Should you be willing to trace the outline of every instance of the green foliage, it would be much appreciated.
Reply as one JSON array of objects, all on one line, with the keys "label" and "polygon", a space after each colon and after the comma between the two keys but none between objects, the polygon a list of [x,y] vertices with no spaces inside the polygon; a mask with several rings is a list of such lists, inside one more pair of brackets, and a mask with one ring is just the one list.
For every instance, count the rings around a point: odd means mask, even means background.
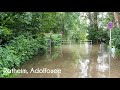
[{"label": "green foliage", "polygon": [[45,34],[45,35],[47,39],[51,39],[52,43],[52,47],[54,45],[57,46],[55,45],[60,45],[62,38],[62,34]]},{"label": "green foliage", "polygon": [[63,22],[64,26],[64,30],[62,31],[64,31],[64,35],[66,35],[67,39],[73,39],[71,38],[75,36],[72,36],[80,29],[79,24],[80,26],[79,15],[81,15],[77,12],[66,12],[64,15],[64,21]]},{"label": "green foliage", "polygon": [[40,37],[35,38],[37,39],[33,39],[32,36],[28,36],[26,37],[23,35],[18,36],[20,37],[13,38],[15,39],[10,41],[12,42],[8,43],[10,44],[4,47],[0,47],[0,68],[11,68],[20,66],[20,65],[28,60],[33,57],[33,56],[39,54],[37,53],[43,54],[44,51],[45,53],[46,48],[45,43],[46,43],[45,39],[44,39]]},{"label": "green foliage", "polygon": [[4,27],[0,26],[0,34],[4,36],[10,35],[11,33],[10,29],[9,29],[6,27]]},{"label": "green foliage", "polygon": [[52,41],[59,42],[62,40],[62,35],[60,34],[52,34],[52,38],[51,36]]},{"label": "green foliage", "polygon": [[87,38],[87,28],[86,19],[82,19],[82,22],[80,24],[80,40],[86,40]]},{"label": "green foliage", "polygon": [[0,77],[5,77],[3,78],[8,77],[12,74],[11,73],[4,71],[9,68],[3,68],[1,69],[0,70]]},{"label": "green foliage", "polygon": [[112,46],[113,44],[116,48],[120,49],[120,29],[118,28],[113,28],[112,31]]},{"label": "green foliage", "polygon": [[91,28],[88,32],[89,32],[88,39],[92,40],[94,44],[95,43],[97,42],[95,41],[105,41],[106,44],[110,43],[109,42],[109,36],[108,31],[105,30],[104,32],[102,29],[97,30],[99,31],[95,30],[93,29],[95,28]]},{"label": "green foliage", "polygon": [[0,44],[2,43],[2,42],[10,40],[11,36],[10,35],[12,34],[11,30],[6,27],[0,26],[0,41],[1,39]]},{"label": "green foliage", "polygon": [[[28,32],[33,34],[42,33],[40,32],[46,33],[50,33],[51,29],[54,33],[60,33],[62,30],[64,33],[64,37],[67,39],[72,39],[73,34],[74,36],[74,32],[76,33],[79,29],[79,14],[81,13],[77,12],[4,12],[3,14],[3,11],[0,15],[0,26],[9,28],[11,30],[12,34],[10,35],[9,40],[20,35],[25,33]],[[6,41],[7,40],[9,39],[6,39],[7,38],[9,37],[5,37],[5,38]]]},{"label": "green foliage", "polygon": [[[0,43],[3,47],[0,47],[0,75],[7,76],[9,75],[7,73],[3,73],[1,74],[1,70],[3,70],[3,68],[10,68],[20,66],[20,65],[39,53],[42,55],[45,52],[46,48],[46,39],[50,39],[54,42],[57,42],[54,44],[53,42],[52,45],[58,46],[62,39],[67,39],[67,40],[71,39],[76,41],[89,39],[93,41],[94,44],[98,41],[102,40],[106,41],[107,44],[109,40],[109,31],[105,30],[107,25],[109,21],[113,21],[115,19],[114,18],[111,12],[104,13],[102,12],[98,12],[95,16],[95,13],[93,12],[88,13],[88,16],[86,12],[37,12],[1,12],[0,15]],[[116,48],[120,49],[120,31],[118,28],[114,28],[114,30],[112,30],[112,43]],[[60,54],[56,53],[54,57],[56,57]],[[90,23],[86,23],[89,18]],[[61,30],[63,33],[63,35],[60,34]],[[52,35],[51,36],[50,32],[53,31]],[[87,34],[88,32],[88,36],[87,38]]]},{"label": "green foliage", "polygon": [[77,42],[83,38],[85,37],[82,37],[81,33],[79,32],[81,31],[77,31],[73,33],[72,38],[74,40]]},{"label": "green foliage", "polygon": [[90,41],[91,39],[94,44],[97,40],[98,38],[99,33],[98,35],[99,32],[93,29],[95,28],[91,27],[88,31],[89,33],[88,38]]},{"label": "green foliage", "polygon": [[115,51],[116,49],[115,54],[116,52],[116,56],[120,56],[120,49],[116,48]]}]

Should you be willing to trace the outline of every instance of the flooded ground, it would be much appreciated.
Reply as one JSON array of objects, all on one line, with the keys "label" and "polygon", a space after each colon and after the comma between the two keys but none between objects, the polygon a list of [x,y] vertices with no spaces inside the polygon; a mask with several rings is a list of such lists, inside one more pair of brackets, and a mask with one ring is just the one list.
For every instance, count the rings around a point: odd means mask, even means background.
[{"label": "flooded ground", "polygon": [[58,73],[35,73],[21,74],[16,77],[17,78],[120,78],[120,58],[116,56],[116,58],[112,53],[110,57],[108,50],[104,48],[99,46],[100,45],[91,45],[87,44],[79,45],[73,44],[75,45],[64,45],[60,47],[57,47],[52,50],[51,55],[48,53],[43,56],[37,56],[31,60],[27,62],[22,66],[19,68],[27,69],[29,73],[31,70],[32,69],[44,69],[44,68],[52,70],[54,69],[58,70],[58,69],[62,71]]}]

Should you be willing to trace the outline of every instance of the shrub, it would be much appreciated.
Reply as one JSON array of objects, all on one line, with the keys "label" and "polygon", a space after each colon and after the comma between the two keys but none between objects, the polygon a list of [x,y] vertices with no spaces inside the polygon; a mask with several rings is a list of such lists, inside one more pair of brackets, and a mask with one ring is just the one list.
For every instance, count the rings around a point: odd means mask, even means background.
[{"label": "shrub", "polygon": [[[40,36],[34,39],[33,38],[32,36],[27,36],[27,37],[23,35],[21,35],[17,37],[10,41],[10,43],[4,47],[0,47],[0,70],[2,70],[4,68],[8,68],[10,69],[14,67],[19,67],[20,65],[28,60],[33,57],[33,56],[39,54],[37,53],[43,54],[45,52],[46,48],[46,43],[45,38],[41,38]],[[3,73],[2,75],[4,75]]]},{"label": "shrub", "polygon": [[[52,46],[55,45],[56,46],[60,44],[62,39],[62,35],[60,34],[52,34],[50,38],[50,34],[46,34],[44,35],[48,38],[46,39],[51,39],[52,41]],[[55,43],[55,44],[54,45],[54,43]]]},{"label": "shrub", "polygon": [[118,28],[114,28],[112,31],[112,46],[113,44],[116,48],[120,49],[120,29]]}]

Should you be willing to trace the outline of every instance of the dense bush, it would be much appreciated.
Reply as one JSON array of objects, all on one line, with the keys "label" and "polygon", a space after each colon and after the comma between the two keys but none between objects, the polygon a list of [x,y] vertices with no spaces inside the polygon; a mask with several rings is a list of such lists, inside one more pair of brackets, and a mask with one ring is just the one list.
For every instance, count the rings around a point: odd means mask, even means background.
[{"label": "dense bush", "polygon": [[60,34],[53,34],[51,38],[53,41],[60,42],[62,39],[62,35]]},{"label": "dense bush", "polygon": [[0,68],[2,71],[2,68],[10,68],[8,69],[19,66],[23,63],[39,53],[43,54],[44,51],[45,53],[46,47],[46,43],[45,38],[38,37],[37,36],[34,40],[32,36],[27,36],[27,37],[23,35],[20,35],[20,36],[13,39],[9,44],[4,47],[0,47]]},{"label": "dense bush", "polygon": [[120,49],[120,29],[118,28],[114,28],[112,31],[112,36],[111,34],[112,38],[112,45],[113,45],[118,49]]},{"label": "dense bush", "polygon": [[99,42],[104,41],[107,45],[109,42],[109,34],[107,30],[104,30],[104,31],[101,29],[97,30],[99,31],[93,29],[92,27],[88,32],[89,32],[88,39],[93,41],[93,43],[97,43],[97,40]]},{"label": "dense bush", "polygon": [[51,39],[52,43],[52,45],[59,45],[61,42],[62,38],[62,34],[45,34],[47,39]]}]

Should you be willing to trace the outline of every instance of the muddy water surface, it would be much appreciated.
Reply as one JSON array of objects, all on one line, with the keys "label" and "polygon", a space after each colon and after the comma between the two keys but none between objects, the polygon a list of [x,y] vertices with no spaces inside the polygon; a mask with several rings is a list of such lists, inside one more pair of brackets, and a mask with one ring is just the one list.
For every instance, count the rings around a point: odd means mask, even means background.
[{"label": "muddy water surface", "polygon": [[44,68],[51,70],[61,70],[61,72],[57,73],[35,73],[21,74],[15,77],[18,78],[120,78],[120,58],[116,56],[114,58],[114,54],[110,54],[112,55],[110,57],[109,54],[108,50],[104,48],[100,48],[99,45],[91,45],[85,44],[80,46],[75,44],[73,45],[64,45],[60,47],[57,47],[52,50],[51,55],[48,53],[42,56],[38,55],[34,58],[31,60],[27,62],[22,66],[19,68],[22,68],[28,70],[29,73],[33,67],[34,71],[36,69],[46,69]]}]

